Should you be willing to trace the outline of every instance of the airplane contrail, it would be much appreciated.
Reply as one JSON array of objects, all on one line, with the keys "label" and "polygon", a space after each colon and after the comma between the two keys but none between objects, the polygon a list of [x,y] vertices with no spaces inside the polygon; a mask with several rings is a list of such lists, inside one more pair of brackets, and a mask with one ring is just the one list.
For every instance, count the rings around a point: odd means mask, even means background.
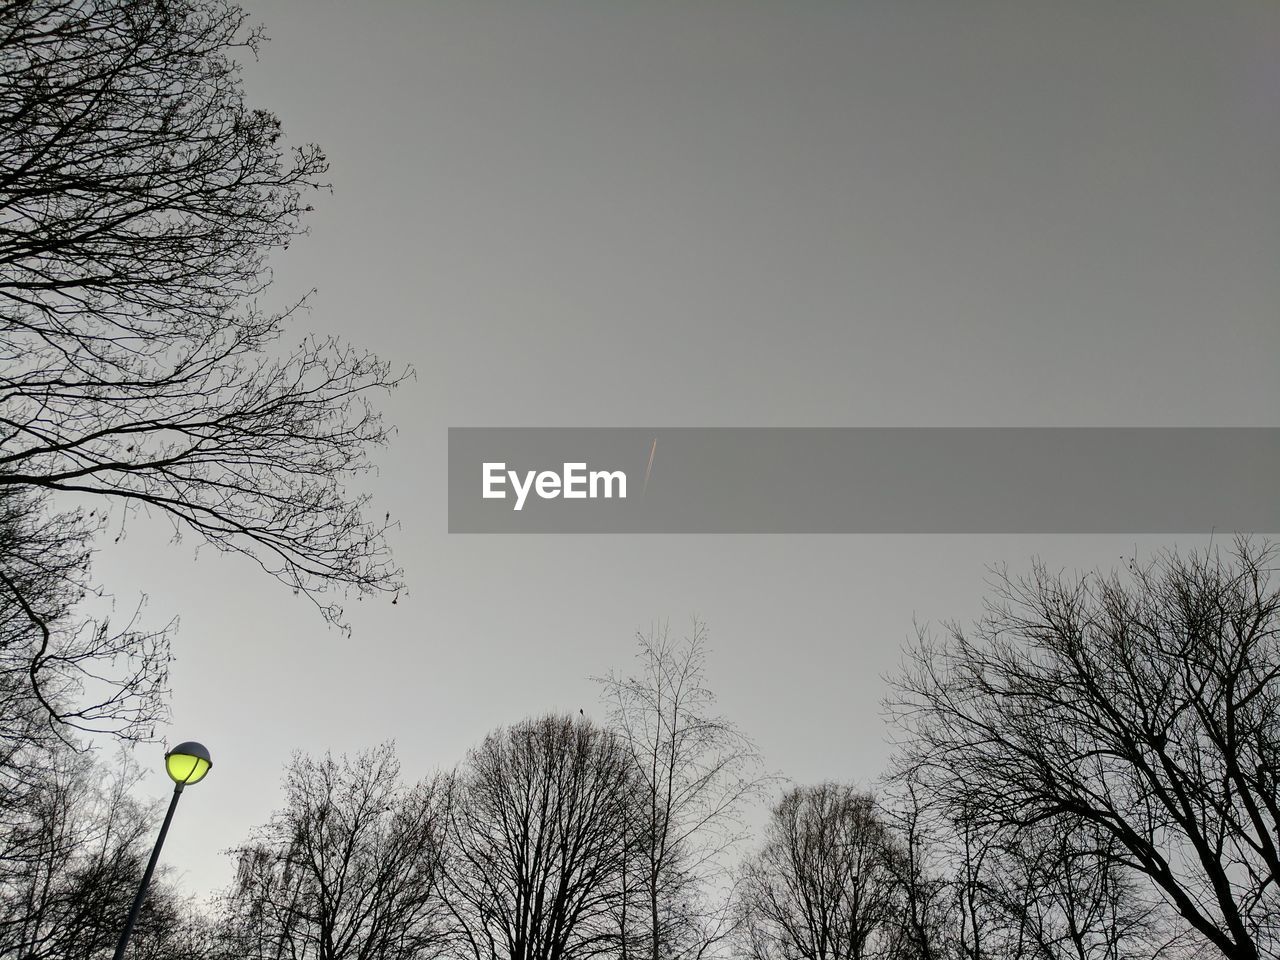
[{"label": "airplane contrail", "polygon": [[653,464],[656,451],[656,436],[652,444],[642,486],[642,498],[646,490]]}]

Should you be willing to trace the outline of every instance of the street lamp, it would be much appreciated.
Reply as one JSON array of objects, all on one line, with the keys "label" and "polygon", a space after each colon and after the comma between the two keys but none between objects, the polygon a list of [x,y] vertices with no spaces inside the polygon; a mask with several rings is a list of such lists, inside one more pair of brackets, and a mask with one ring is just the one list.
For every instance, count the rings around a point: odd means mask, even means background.
[{"label": "street lamp", "polygon": [[205,777],[213,765],[209,752],[202,744],[189,740],[178,745],[165,754],[166,771],[175,784],[170,803],[114,954],[113,960],[123,960],[129,939],[146,893],[180,796],[185,786],[196,783]]}]

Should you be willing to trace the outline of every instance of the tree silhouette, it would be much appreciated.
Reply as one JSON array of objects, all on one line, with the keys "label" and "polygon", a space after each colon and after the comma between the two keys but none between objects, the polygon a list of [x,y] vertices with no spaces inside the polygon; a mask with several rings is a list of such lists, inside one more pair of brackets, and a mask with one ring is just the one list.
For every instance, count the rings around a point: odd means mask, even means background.
[{"label": "tree silhouette", "polygon": [[888,863],[893,854],[889,836],[879,818],[872,798],[844,785],[827,783],[789,790],[772,810],[762,850],[746,863],[740,895],[745,953],[754,960],[861,960],[881,956],[893,939],[896,890]]},{"label": "tree silhouette", "polygon": [[[272,311],[261,303],[271,277],[266,260],[302,232],[304,192],[321,186],[327,160],[315,145],[286,150],[277,117],[245,106],[235,56],[255,53],[261,38],[238,7],[221,0],[12,0],[0,4],[0,497],[10,513],[54,539],[73,569],[65,586],[34,583],[14,574],[12,554],[0,558],[0,602],[26,635],[30,681],[55,686],[65,657],[87,670],[123,651],[141,655],[146,669],[118,678],[107,714],[119,725],[155,712],[148,691],[163,685],[162,656],[141,642],[68,652],[75,626],[55,627],[66,597],[87,585],[84,549],[102,531],[108,509],[143,510],[171,521],[173,531],[248,557],[341,623],[339,593],[395,590],[400,580],[384,544],[385,519],[368,517],[365,496],[348,493],[347,481],[370,468],[368,452],[388,436],[370,397],[400,381],[387,364],[344,343],[285,333],[296,306]],[[42,692],[40,700],[57,719],[96,721]]]},{"label": "tree silhouette", "polygon": [[232,852],[237,862],[237,880],[227,902],[223,943],[229,955],[241,958],[291,957],[297,960],[427,960],[443,946],[444,910],[438,889],[448,786],[439,778],[404,787],[392,746],[386,744],[350,759],[295,757],[286,770],[287,804],[248,842]]},{"label": "tree silhouette", "polygon": [[455,953],[478,960],[565,960],[617,954],[621,947],[617,918],[621,899],[627,896],[626,871],[638,782],[630,751],[621,739],[580,717],[550,715],[493,732],[469,756],[457,778],[443,891],[456,925]]},{"label": "tree silhouette", "polygon": [[954,626],[944,642],[922,637],[893,704],[905,729],[904,756],[936,801],[989,837],[996,831],[1086,831],[1095,858],[1093,882],[1109,875],[1144,878],[1211,947],[1232,960],[1255,960],[1280,954],[1280,806],[1275,789],[1280,772],[1280,594],[1270,583],[1274,549],[1240,539],[1227,557],[1216,551],[1184,557],[1170,551],[1148,566],[1133,565],[1127,576],[1052,577],[1042,566],[1023,581],[1004,577],[986,616],[970,633]]},{"label": "tree silhouette", "polygon": [[715,712],[715,696],[707,684],[705,663],[707,634],[705,624],[695,620],[690,635],[677,641],[665,627],[637,638],[636,670],[628,675],[611,674],[599,679],[613,728],[631,749],[639,778],[639,803],[634,811],[637,842],[632,870],[643,907],[624,916],[626,928],[641,931],[649,960],[701,957],[732,934],[731,899],[716,895],[728,885],[729,859],[747,835],[741,815],[760,796],[766,780],[755,744],[734,724]]},{"label": "tree silhouette", "polygon": [[[59,745],[38,777],[28,774],[29,787],[16,805],[0,804],[0,957],[22,960],[104,960],[111,955],[157,828],[157,808],[139,803],[131,794],[141,774],[130,762],[107,771],[87,753]],[[135,930],[130,956],[145,960],[201,960],[209,943],[209,926],[199,911],[179,898],[170,884],[159,878],[152,888]]]}]

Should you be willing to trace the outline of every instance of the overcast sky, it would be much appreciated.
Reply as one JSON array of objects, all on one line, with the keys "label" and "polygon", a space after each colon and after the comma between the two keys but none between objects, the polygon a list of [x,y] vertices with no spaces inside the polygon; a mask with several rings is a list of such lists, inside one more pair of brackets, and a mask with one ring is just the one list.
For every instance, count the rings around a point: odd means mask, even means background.
[{"label": "overcast sky", "polygon": [[[293,142],[320,142],[332,160],[333,196],[318,195],[309,235],[276,264],[278,302],[318,287],[306,327],[339,334],[418,370],[386,407],[400,431],[371,488],[402,526],[393,542],[411,590],[399,603],[351,604],[352,638],[326,629],[315,611],[245,562],[167,543],[165,531],[134,522],[121,546],[105,549],[98,569],[124,605],[145,589],[153,619],[179,615],[170,742],[195,737],[212,748],[215,771],[185,798],[164,856],[198,893],[225,885],[232,871],[221,854],[278,806],[280,771],[291,751],[356,750],[394,736],[409,777],[454,765],[489,728],[554,708],[600,714],[590,675],[628,666],[635,632],[665,618],[681,631],[695,613],[710,624],[712,684],[725,712],[759,741],[770,767],[802,782],[830,778],[873,784],[888,755],[879,702],[913,624],[977,614],[988,563],[1024,568],[1035,553],[1057,568],[1109,568],[1166,541],[1125,537],[720,536],[470,537],[446,534],[445,448],[447,426],[1280,425],[1280,6],[1272,2],[656,2],[340,2],[250,0],[246,6],[273,39],[244,73],[250,103],[277,112]],[[137,754],[159,768],[159,746]]]}]

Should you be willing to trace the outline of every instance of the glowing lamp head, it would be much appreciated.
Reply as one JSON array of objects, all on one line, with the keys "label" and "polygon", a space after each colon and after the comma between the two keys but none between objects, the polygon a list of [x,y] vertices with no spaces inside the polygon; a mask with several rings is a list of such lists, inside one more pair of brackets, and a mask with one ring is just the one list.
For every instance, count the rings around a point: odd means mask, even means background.
[{"label": "glowing lamp head", "polygon": [[209,751],[201,743],[189,741],[177,745],[165,755],[166,771],[173,781],[180,786],[193,784],[203,779],[211,768],[212,763]]}]

